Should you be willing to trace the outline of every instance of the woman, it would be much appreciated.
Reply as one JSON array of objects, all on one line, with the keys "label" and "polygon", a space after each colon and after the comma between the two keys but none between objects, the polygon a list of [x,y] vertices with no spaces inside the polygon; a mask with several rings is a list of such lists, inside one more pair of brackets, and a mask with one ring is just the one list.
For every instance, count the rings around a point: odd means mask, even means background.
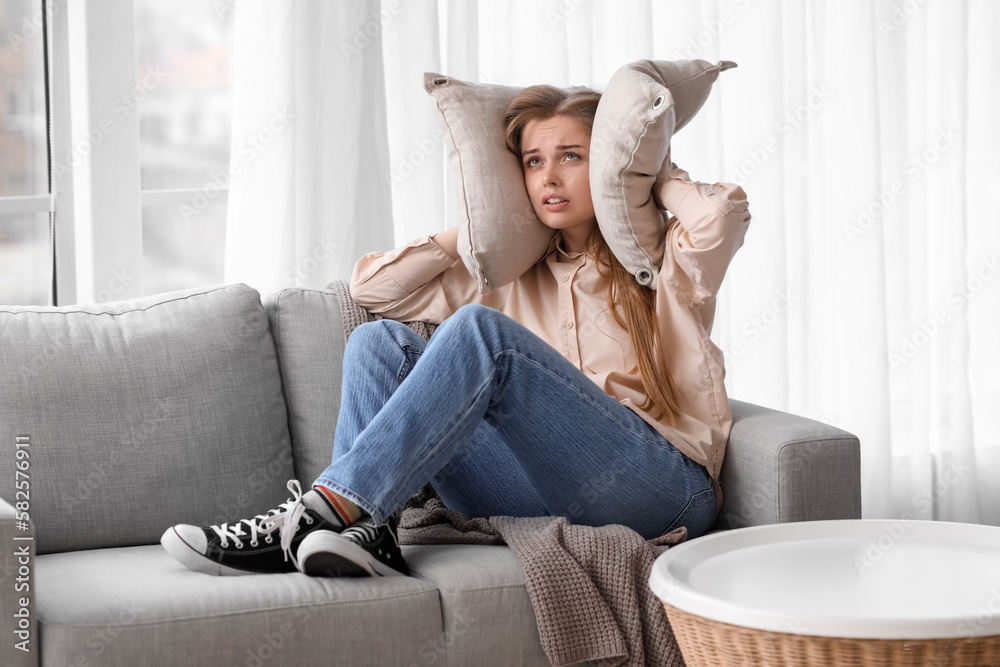
[{"label": "woman", "polygon": [[[578,525],[626,524],[648,539],[685,525],[691,538],[708,531],[720,509],[721,493],[716,482],[731,424],[721,352],[709,339],[715,296],[733,253],[742,243],[749,218],[743,193],[737,186],[694,184],[677,168],[662,194],[681,225],[668,228],[668,247],[655,291],[638,284],[609,251],[597,224],[588,180],[590,135],[600,93],[581,87],[568,92],[546,85],[525,88],[505,112],[508,148],[521,159],[527,191],[540,222],[556,231],[546,256],[514,282],[483,296],[457,253],[457,227],[389,252],[367,254],[356,264],[350,285],[353,298],[370,311],[389,317],[356,328],[345,351],[342,397],[331,464],[304,495],[292,479],[293,498],[262,516],[205,528],[182,525],[167,530],[161,543],[188,568],[215,574],[299,571],[321,575],[404,574],[408,572],[396,541],[397,509],[429,480],[447,506],[471,516],[565,516]],[[411,319],[441,324],[428,342],[399,322]]]}]

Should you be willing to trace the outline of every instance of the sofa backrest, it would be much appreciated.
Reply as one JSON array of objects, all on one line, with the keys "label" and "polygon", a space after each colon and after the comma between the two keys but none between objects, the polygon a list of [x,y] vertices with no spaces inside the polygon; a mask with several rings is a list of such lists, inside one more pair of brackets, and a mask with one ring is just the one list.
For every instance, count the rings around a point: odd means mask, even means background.
[{"label": "sofa backrest", "polygon": [[[210,524],[253,516],[277,505],[289,495],[284,485],[293,474],[290,438],[275,349],[258,292],[243,284],[162,294],[126,302],[66,307],[0,307],[0,469],[0,496],[12,504],[23,501],[35,526],[38,553],[157,543],[164,530],[175,523]],[[29,452],[18,461],[15,450]]]},{"label": "sofa backrest", "polygon": [[332,290],[289,288],[265,297],[264,303],[278,355],[284,393],[289,414],[289,425],[293,446],[295,471],[304,488],[311,484],[330,463],[340,403],[345,343],[343,320],[336,294]]}]

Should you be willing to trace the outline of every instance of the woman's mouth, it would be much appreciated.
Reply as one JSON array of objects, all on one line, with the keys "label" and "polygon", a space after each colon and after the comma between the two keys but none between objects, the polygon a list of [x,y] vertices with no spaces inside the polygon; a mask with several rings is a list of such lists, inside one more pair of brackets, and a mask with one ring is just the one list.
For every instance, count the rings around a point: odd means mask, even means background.
[{"label": "woman's mouth", "polygon": [[550,212],[556,212],[561,210],[569,204],[569,201],[558,197],[546,199],[543,205],[546,210]]}]

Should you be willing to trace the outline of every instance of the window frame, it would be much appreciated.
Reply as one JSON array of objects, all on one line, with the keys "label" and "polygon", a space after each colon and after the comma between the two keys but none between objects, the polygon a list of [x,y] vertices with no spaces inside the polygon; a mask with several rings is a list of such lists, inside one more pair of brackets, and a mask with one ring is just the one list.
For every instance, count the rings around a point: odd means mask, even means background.
[{"label": "window frame", "polygon": [[[96,302],[112,285],[116,300],[143,297],[143,213],[146,208],[187,204],[202,190],[198,187],[155,190],[141,189],[139,104],[125,100],[126,116],[112,113],[116,102],[137,91],[134,0],[59,0],[43,3],[48,26],[46,55],[49,74],[49,116],[51,194],[0,199],[0,212],[47,212],[52,214],[55,258],[54,305]],[[225,205],[229,190],[222,187],[217,205]],[[113,120],[110,131],[102,133],[102,122]],[[101,137],[99,150],[91,150],[95,143],[93,137]]]},{"label": "window frame", "polygon": [[52,206],[51,195],[44,194],[42,195],[10,196],[0,197],[0,215],[10,215],[40,213],[50,213]]},{"label": "window frame", "polygon": [[121,98],[136,88],[135,59],[134,0],[76,0],[64,4],[46,3],[50,27],[50,118],[52,190],[54,213],[56,291],[58,304],[93,302],[113,284],[116,298],[127,299],[142,296],[142,236],[139,173],[138,107],[134,104],[120,119],[114,112]]}]

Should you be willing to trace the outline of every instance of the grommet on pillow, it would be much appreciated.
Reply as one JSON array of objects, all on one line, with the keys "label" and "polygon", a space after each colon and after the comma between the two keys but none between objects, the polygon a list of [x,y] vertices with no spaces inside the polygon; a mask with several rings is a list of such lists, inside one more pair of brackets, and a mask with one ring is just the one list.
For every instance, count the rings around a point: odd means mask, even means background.
[{"label": "grommet on pillow", "polygon": [[669,146],[673,134],[690,121],[704,103],[719,73],[737,65],[726,60],[714,65],[702,60],[672,61],[640,60],[621,67],[612,76],[597,108],[591,140],[590,182],[595,211],[602,234],[615,256],[640,284],[655,289],[664,251],[667,218],[657,197],[655,185],[671,168]]},{"label": "grommet on pillow", "polygon": [[644,71],[627,65],[613,75],[598,105],[591,140],[590,182],[594,208],[601,232],[615,256],[640,284],[653,288],[664,250],[666,218],[653,200],[652,191],[656,176],[667,157],[676,122],[673,97],[667,88]]},{"label": "grommet on pillow", "polygon": [[[671,135],[685,125],[702,106],[720,72],[737,65],[726,60],[714,65],[702,60],[668,61],[639,60],[616,71],[598,106],[591,142],[591,191],[601,231],[613,253],[640,283],[654,288],[663,252],[665,219],[652,192],[657,175],[671,169],[668,150]],[[424,73],[424,87],[433,99],[455,175],[460,217],[458,251],[467,269],[477,280],[482,295],[516,280],[544,255],[555,231],[539,222],[528,197],[519,160],[505,147],[503,113],[520,88],[493,84],[475,84],[437,73]],[[664,120],[652,126],[635,121],[640,118]],[[642,149],[633,161],[632,150]],[[655,135],[644,136],[644,132],[655,129]]]}]

